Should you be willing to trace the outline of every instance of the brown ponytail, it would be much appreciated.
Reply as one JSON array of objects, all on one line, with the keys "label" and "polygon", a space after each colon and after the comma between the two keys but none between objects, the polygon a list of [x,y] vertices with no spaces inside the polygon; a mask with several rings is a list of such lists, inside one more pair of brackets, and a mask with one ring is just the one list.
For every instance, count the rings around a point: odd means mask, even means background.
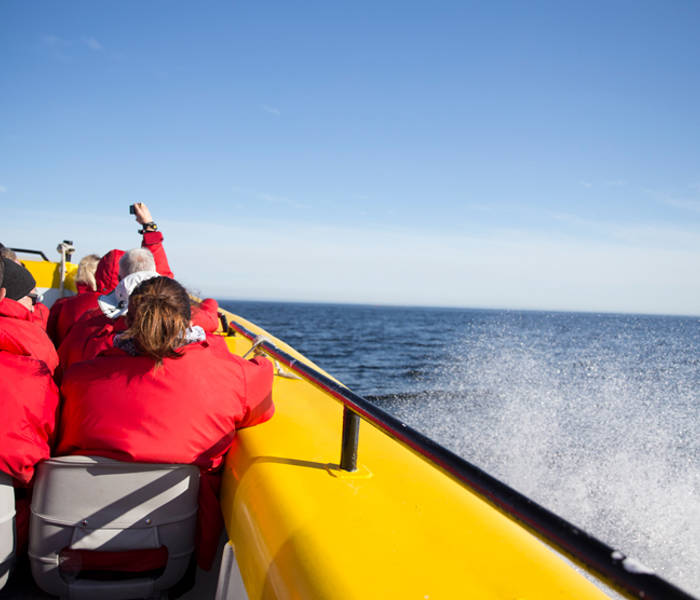
[{"label": "brown ponytail", "polygon": [[164,358],[179,358],[182,354],[178,349],[183,345],[185,332],[189,325],[191,317],[189,296],[184,288],[174,280],[166,277],[155,277],[142,282],[131,294],[129,300],[129,309],[126,317],[129,329],[124,333],[124,337],[133,339],[137,346],[140,354],[153,358],[159,367]]}]

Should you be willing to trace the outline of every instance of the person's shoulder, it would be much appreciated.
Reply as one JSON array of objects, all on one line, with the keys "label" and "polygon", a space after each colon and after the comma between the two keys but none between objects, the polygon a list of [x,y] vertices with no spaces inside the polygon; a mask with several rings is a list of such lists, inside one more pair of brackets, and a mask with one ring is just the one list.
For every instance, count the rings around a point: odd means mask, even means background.
[{"label": "person's shoulder", "polygon": [[7,316],[0,316],[0,338],[5,340],[12,339],[22,343],[29,344],[33,346],[45,346],[53,348],[53,345],[44,328],[36,322],[29,320],[20,319]]},{"label": "person's shoulder", "polygon": [[59,310],[68,304],[70,300],[78,296],[67,296],[65,297],[57,298],[53,303],[49,311],[55,312]]},{"label": "person's shoulder", "polygon": [[5,317],[17,321],[31,321],[31,312],[21,303],[6,297],[0,300],[0,317]]},{"label": "person's shoulder", "polygon": [[[11,379],[15,382],[20,378],[27,377],[46,376],[51,380],[51,372],[49,368],[43,360],[27,354],[15,353],[8,351],[2,351],[0,354],[0,369],[7,370],[13,375]],[[4,381],[7,379],[4,375],[0,380]]]},{"label": "person's shoulder", "polygon": [[243,377],[243,369],[237,356],[231,354],[222,338],[218,336],[207,334],[206,339],[201,341],[189,344],[181,348],[182,358],[165,360],[173,361],[173,367],[177,369],[179,361],[184,360],[191,368],[202,369],[202,372],[217,373],[215,377],[227,377],[234,376],[238,378]]}]

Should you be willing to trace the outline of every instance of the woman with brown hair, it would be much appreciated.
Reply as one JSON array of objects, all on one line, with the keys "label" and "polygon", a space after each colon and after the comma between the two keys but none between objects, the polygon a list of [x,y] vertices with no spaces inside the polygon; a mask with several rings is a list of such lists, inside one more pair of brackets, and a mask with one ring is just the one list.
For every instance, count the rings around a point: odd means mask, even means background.
[{"label": "woman with brown hair", "polygon": [[[237,429],[262,423],[271,417],[274,411],[271,396],[273,369],[269,360],[263,357],[246,360],[234,355],[225,355],[212,349],[202,328],[191,324],[190,303],[186,290],[177,282],[166,277],[155,277],[142,282],[130,295],[126,317],[128,329],[114,337],[113,347],[94,359],[73,365],[65,373],[61,389],[64,401],[60,424],[57,454],[98,455],[125,461],[197,464],[205,474],[217,470],[233,441]],[[211,490],[216,488],[216,482],[205,478],[200,489],[200,521],[209,521],[199,529],[217,539],[221,524],[217,505],[212,503]],[[200,564],[206,565],[210,558],[211,544],[200,544]]]}]

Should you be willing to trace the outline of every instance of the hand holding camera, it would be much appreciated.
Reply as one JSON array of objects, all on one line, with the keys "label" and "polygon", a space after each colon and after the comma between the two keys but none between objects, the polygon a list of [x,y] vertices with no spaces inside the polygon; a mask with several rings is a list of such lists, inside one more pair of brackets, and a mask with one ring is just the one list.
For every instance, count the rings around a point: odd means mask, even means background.
[{"label": "hand holding camera", "polygon": [[130,205],[129,210],[130,214],[134,214],[138,223],[142,225],[148,224],[153,222],[151,214],[148,208],[145,203],[140,202]]}]

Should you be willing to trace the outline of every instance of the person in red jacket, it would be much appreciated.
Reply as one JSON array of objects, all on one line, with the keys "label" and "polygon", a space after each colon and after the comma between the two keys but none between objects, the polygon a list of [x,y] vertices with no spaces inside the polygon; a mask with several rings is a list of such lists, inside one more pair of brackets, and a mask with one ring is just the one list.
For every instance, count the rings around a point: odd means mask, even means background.
[{"label": "person in red jacket", "polygon": [[[44,329],[46,329],[49,315],[49,308],[40,301],[40,296],[36,294],[36,290],[32,290],[32,294],[33,308],[31,316],[31,321],[35,323]],[[9,259],[21,266],[24,266],[13,250],[2,245],[0,246],[0,257]]]},{"label": "person in red jacket", "polygon": [[[127,327],[125,316],[128,309],[128,299],[133,290],[144,280],[158,276],[156,271],[137,271],[123,278],[112,293],[98,297],[99,310],[90,311],[76,323],[57,350],[62,371],[75,363],[95,358],[103,351],[112,347],[114,335],[124,331]],[[217,350],[228,354],[228,350],[221,339],[212,335],[219,328],[218,304],[215,299],[208,298],[201,302],[190,301],[193,324],[201,327],[208,336],[208,342]]]},{"label": "person in red jacket", "polygon": [[273,368],[268,358],[258,357],[248,360],[229,354],[225,356],[213,349],[201,328],[191,324],[190,300],[185,289],[171,278],[155,277],[142,282],[131,294],[125,319],[129,329],[113,337],[113,347],[94,359],[73,365],[65,372],[61,388],[63,403],[57,454],[99,455],[124,461],[186,463],[198,465],[203,473],[200,494],[198,561],[205,568],[211,565],[222,524],[216,496],[217,478],[210,476],[220,467],[224,455],[232,444],[237,429],[262,423],[272,417],[274,410],[271,396]]},{"label": "person in red jacket", "polygon": [[[114,290],[122,277],[132,271],[120,274],[121,261],[125,254],[124,250],[114,249],[103,256],[98,263],[95,273],[95,288],[91,290],[86,290],[73,296],[57,301],[52,308],[49,317],[48,329],[57,349],[67,336],[73,326],[87,313],[98,308],[97,298],[101,295],[108,294]],[[155,271],[164,276],[174,277],[169,265],[163,245],[163,235],[158,229],[145,203],[136,203],[134,206],[136,221],[143,226],[139,231],[143,236],[141,247],[150,251],[155,265]]]},{"label": "person in red jacket", "polygon": [[58,356],[54,347],[43,328],[34,321],[33,314],[36,295],[34,291],[36,283],[33,277],[27,269],[11,260],[3,258],[4,277],[3,288],[6,290],[0,303],[0,339],[6,349],[20,355],[32,357],[43,362],[52,374],[58,365]]},{"label": "person in red jacket", "polygon": [[0,416],[0,470],[13,478],[15,490],[17,544],[18,552],[23,551],[27,543],[31,487],[35,466],[39,461],[49,457],[54,435],[59,396],[52,375],[57,363],[55,351],[45,331],[31,320],[31,300],[28,296],[35,287],[35,280],[25,268],[7,259],[0,259]]},{"label": "person in red jacket", "polygon": [[90,302],[89,296],[97,290],[96,270],[101,258],[95,254],[91,254],[82,258],[79,263],[75,279],[75,283],[77,291],[75,296],[67,296],[56,300],[51,308],[47,324],[47,333],[57,347],[65,336],[72,325],[83,312]]}]

